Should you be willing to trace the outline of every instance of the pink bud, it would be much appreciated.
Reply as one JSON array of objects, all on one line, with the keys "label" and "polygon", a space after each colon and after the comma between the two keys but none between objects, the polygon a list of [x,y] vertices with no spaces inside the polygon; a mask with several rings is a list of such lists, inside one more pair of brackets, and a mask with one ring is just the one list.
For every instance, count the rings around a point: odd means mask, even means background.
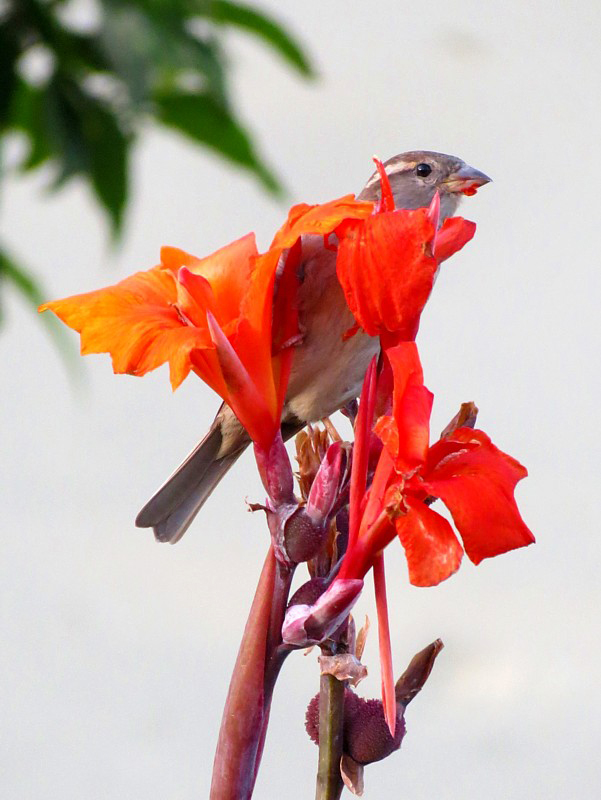
[{"label": "pink bud", "polygon": [[302,647],[318,643],[328,638],[338,629],[350,612],[363,587],[363,581],[359,579],[336,579],[324,593],[311,605],[298,604],[290,606],[287,611],[282,629],[282,636],[284,643]]},{"label": "pink bud", "polygon": [[306,508],[298,508],[285,522],[283,534],[283,540],[288,557],[294,563],[299,563],[307,561],[317,556],[322,549],[329,535],[328,527],[320,522],[314,522],[307,513]]},{"label": "pink bud", "polygon": [[255,443],[255,456],[261,479],[270,499],[276,508],[285,504],[295,504],[293,489],[293,475],[289,457],[283,442],[280,431],[278,432],[268,450],[263,449],[259,444]]},{"label": "pink bud", "polygon": [[344,443],[335,441],[328,449],[312,484],[306,507],[306,513],[315,525],[325,525],[337,499],[341,488],[347,476],[347,466],[349,462]]}]

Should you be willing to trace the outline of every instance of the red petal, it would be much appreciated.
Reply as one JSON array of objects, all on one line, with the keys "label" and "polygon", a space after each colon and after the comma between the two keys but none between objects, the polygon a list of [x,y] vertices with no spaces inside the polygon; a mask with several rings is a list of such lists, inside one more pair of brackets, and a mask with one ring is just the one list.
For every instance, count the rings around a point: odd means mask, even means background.
[{"label": "red petal", "polygon": [[396,725],[396,707],[395,686],[393,671],[389,623],[386,590],[384,560],[383,554],[380,554],[375,561],[373,567],[374,583],[378,624],[378,631],[383,709],[385,718],[392,737],[394,738]]},{"label": "red petal", "polygon": [[207,323],[228,392],[224,398],[252,439],[265,449],[269,448],[280,425],[279,414],[275,417],[270,413],[273,409],[268,406],[265,399],[257,390],[256,386],[236,352],[211,313],[207,311]]},{"label": "red petal", "polygon": [[380,177],[381,187],[381,199],[378,211],[395,211],[395,203],[388,176],[382,163],[377,157],[373,159]]},{"label": "red petal", "polygon": [[379,419],[374,429],[396,461],[396,470],[406,475],[425,462],[428,451],[429,437],[429,423],[434,395],[423,385],[423,374],[417,348],[414,342],[404,342],[385,351],[393,373],[393,412],[394,424],[388,416]]},{"label": "red petal", "polygon": [[405,498],[410,508],[409,514],[396,519],[396,529],[405,551],[409,570],[409,579],[411,584],[424,587],[436,585],[449,577],[459,568],[463,553],[461,546],[447,520],[421,502]]},{"label": "red petal", "polygon": [[[437,464],[430,464],[430,471],[424,475],[424,487],[433,495],[441,498],[450,511],[456,526],[462,538],[467,555],[476,565],[482,560],[534,542],[534,537],[521,518],[514,497],[516,483],[527,475],[527,470],[513,458],[499,450],[482,431],[462,427],[445,440],[447,455]],[[456,451],[449,454],[448,449],[452,444]]]},{"label": "red petal", "polygon": [[440,195],[438,191],[436,191],[428,208],[428,217],[432,223],[435,230],[437,230],[439,226],[440,214]]},{"label": "red petal", "polygon": [[377,335],[387,332],[396,332],[397,339],[412,340],[416,335],[421,313],[431,291],[438,263],[431,255],[430,246],[436,232],[425,208],[414,211],[399,211],[376,214],[361,223],[348,227],[339,247],[337,262],[337,274],[344,291],[347,303],[357,321],[368,334]]},{"label": "red petal", "polygon": [[464,245],[472,239],[476,230],[476,224],[461,217],[455,217],[446,219],[436,236],[435,245],[435,255],[436,259],[439,263],[447,259],[455,253],[462,249]]},{"label": "red petal", "polygon": [[365,495],[367,470],[369,453],[369,444],[375,403],[376,383],[376,358],[374,357],[370,363],[365,376],[361,395],[358,415],[355,427],[355,440],[351,473],[349,515],[349,539],[347,552],[352,551],[353,545],[359,534],[362,512],[362,504]]}]

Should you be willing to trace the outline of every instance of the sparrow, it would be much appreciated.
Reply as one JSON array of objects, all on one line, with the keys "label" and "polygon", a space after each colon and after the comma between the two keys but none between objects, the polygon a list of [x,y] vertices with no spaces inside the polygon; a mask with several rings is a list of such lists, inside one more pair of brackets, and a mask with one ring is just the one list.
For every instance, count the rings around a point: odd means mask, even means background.
[{"label": "sparrow", "polygon": [[[355,323],[336,275],[336,252],[325,247],[323,236],[307,235],[302,237],[298,295],[299,319],[302,340],[295,348],[289,383],[282,413],[281,433],[285,441],[307,425],[330,415],[358,397],[366,370],[372,358],[379,350],[379,338],[360,332],[350,338],[342,337]],[[229,407],[223,403],[208,432],[188,457],[141,510],[135,520],[138,527],[152,527],[158,541],[175,543],[181,538],[215,487],[250,443],[250,438]],[[440,195],[440,225],[448,217],[453,216],[464,194],[470,194],[491,180],[488,176],[456,157],[429,151],[411,151],[394,156],[384,163],[394,197],[396,208],[410,210],[428,206],[437,191]],[[381,196],[380,177],[375,171],[356,199],[377,203]]]}]

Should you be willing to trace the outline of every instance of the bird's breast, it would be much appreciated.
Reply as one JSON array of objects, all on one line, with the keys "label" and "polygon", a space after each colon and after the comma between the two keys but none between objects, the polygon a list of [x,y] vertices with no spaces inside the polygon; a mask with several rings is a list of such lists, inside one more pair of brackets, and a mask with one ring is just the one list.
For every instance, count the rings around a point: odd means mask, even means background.
[{"label": "bird's breast", "polygon": [[292,414],[303,421],[315,421],[329,415],[359,394],[364,375],[370,360],[379,351],[379,339],[360,332],[347,339],[343,337],[356,323],[345,301],[343,292],[336,276],[336,253],[325,249],[322,237],[303,237],[303,281],[298,292],[299,320],[303,341],[295,350],[287,396],[285,414]]}]

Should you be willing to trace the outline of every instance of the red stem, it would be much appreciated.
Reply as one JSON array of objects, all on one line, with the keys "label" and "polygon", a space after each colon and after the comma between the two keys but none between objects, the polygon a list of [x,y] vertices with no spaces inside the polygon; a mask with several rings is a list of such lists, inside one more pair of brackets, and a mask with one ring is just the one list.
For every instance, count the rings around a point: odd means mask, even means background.
[{"label": "red stem", "polygon": [[281,627],[293,571],[280,566],[276,561],[272,547],[270,547],[261,574],[242,639],[232,677],[224,710],[214,762],[210,800],[248,800],[252,794],[262,752],[269,715],[272,694],[277,676],[287,653],[281,649],[281,638],[274,633]]}]

